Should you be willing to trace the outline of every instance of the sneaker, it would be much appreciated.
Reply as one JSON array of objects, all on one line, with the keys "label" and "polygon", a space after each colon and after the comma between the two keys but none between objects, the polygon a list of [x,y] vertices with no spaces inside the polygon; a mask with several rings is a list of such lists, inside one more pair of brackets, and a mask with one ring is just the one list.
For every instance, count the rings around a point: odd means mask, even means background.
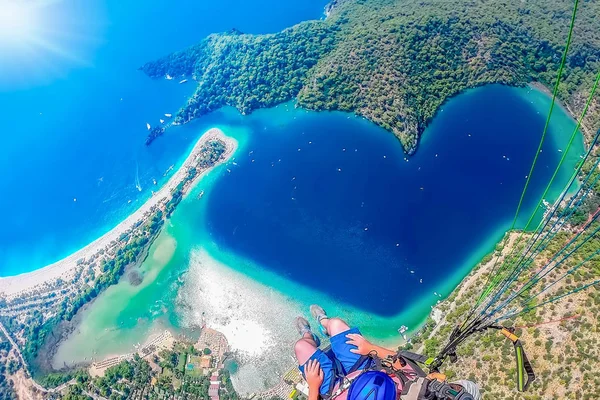
[{"label": "sneaker", "polygon": [[315,335],[312,331],[309,323],[304,317],[298,316],[295,320],[295,326],[301,336],[303,337],[305,333],[310,333],[318,348],[320,345],[320,341],[319,337]]},{"label": "sneaker", "polygon": [[320,322],[321,322],[322,319],[327,319],[328,317],[324,309],[318,305],[314,304],[310,306],[310,312],[312,316],[316,319],[319,324],[319,328],[321,333],[324,335],[328,335],[327,331],[325,329]]}]

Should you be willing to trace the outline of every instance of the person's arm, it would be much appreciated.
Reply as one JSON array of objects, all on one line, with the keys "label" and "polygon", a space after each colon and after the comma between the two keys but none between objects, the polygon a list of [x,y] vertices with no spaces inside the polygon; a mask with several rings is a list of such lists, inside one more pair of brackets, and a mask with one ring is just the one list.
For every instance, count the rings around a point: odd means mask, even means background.
[{"label": "person's arm", "polygon": [[[345,336],[349,339],[346,343],[358,347],[355,349],[349,349],[353,353],[363,355],[373,354],[382,359],[383,359],[389,356],[393,356],[397,354],[397,351],[391,350],[374,344],[370,342],[361,335],[359,334],[348,334]],[[403,368],[399,361],[393,364],[395,368],[399,369]]]},{"label": "person's arm", "polygon": [[384,348],[371,343],[360,334],[348,334],[345,336],[349,339],[346,343],[358,347],[355,349],[349,349],[353,353],[363,355],[374,353],[380,358],[384,358],[395,355],[398,352]]},{"label": "person's arm", "polygon": [[309,392],[308,400],[318,400],[320,392],[320,387],[322,383],[324,378],[324,374],[317,360],[309,360],[304,369],[305,378],[308,384]]}]

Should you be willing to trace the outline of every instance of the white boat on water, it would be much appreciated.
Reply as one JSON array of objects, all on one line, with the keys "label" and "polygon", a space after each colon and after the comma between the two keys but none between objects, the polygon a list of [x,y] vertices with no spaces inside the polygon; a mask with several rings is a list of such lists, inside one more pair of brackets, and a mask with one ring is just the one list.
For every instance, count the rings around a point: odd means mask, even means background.
[{"label": "white boat on water", "polygon": [[184,79],[180,81],[179,84],[182,84],[187,82],[188,80],[189,79]]},{"label": "white boat on water", "polygon": [[162,124],[166,121],[164,119],[159,119],[160,123]]},{"label": "white boat on water", "polygon": [[165,77],[165,79],[170,80],[171,80],[174,78],[168,74],[166,74]]},{"label": "white boat on water", "polygon": [[150,130],[151,130],[151,125],[148,123],[146,123],[147,129]]},{"label": "white boat on water", "polygon": [[408,327],[404,325],[402,325],[398,330],[399,333],[403,335],[408,329]]},{"label": "white boat on water", "polygon": [[174,164],[170,166],[166,171],[163,176],[166,176],[169,172],[173,170],[174,166]]},{"label": "white boat on water", "polygon": [[163,114],[166,116],[164,117],[171,118],[172,116],[172,114],[168,113]]}]

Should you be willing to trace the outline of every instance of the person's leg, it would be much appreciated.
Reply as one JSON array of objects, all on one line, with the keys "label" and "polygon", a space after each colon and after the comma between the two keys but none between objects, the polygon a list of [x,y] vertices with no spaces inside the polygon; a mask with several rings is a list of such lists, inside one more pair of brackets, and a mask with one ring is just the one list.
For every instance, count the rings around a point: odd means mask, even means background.
[{"label": "person's leg", "polygon": [[339,318],[331,318],[325,317],[320,320],[321,325],[324,327],[329,337],[345,332],[351,329],[346,322]]},{"label": "person's leg", "polygon": [[332,384],[334,376],[333,371],[333,363],[329,357],[324,352],[318,348],[319,344],[317,338],[312,332],[308,323],[303,317],[297,317],[295,323],[297,328],[301,336],[301,338],[294,344],[294,352],[299,365],[299,369],[304,376],[304,367],[309,360],[317,360],[324,375],[324,379],[320,389],[321,396],[328,393]]},{"label": "person's leg", "polygon": [[339,318],[330,318],[320,306],[316,305],[312,305],[310,309],[312,314],[324,329],[330,338],[331,348],[335,356],[340,362],[346,373],[348,373],[352,370],[364,369],[367,364],[368,360],[360,363],[360,365],[355,365],[360,361],[361,356],[350,351],[357,347],[346,343],[347,340],[346,335],[350,333],[360,334],[359,328],[352,328],[343,320]]},{"label": "person's leg", "polygon": [[295,355],[299,365],[304,365],[318,349],[317,345],[312,337],[311,333],[306,332],[301,339],[300,339],[295,343],[294,348]]}]

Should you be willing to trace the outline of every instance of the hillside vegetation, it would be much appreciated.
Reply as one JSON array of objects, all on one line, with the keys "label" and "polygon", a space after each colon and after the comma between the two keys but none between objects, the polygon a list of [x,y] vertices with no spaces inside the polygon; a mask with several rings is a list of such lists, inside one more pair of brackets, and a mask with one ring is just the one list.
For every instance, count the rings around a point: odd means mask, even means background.
[{"label": "hillside vegetation", "polygon": [[[193,77],[198,86],[195,92],[178,113],[175,123],[183,123],[226,105],[235,107],[244,114],[295,98],[299,107],[314,110],[345,110],[361,115],[397,135],[408,153],[414,152],[420,136],[443,102],[465,89],[488,83],[520,85],[535,81],[552,88],[564,47],[574,2],[562,0],[527,2],[487,0],[336,0],[329,5],[327,20],[304,22],[278,33],[263,35],[243,34],[237,31],[209,36],[197,45],[143,65],[140,69],[153,78],[169,76]],[[580,113],[600,64],[600,1],[581,1],[579,8],[574,35],[559,96],[574,113]],[[600,108],[596,100],[584,125],[590,132],[599,126]]]},{"label": "hillside vegetation", "polygon": [[[458,360],[457,364],[445,363],[444,372],[451,378],[464,378],[477,382],[482,388],[483,398],[503,400],[580,399],[588,400],[597,399],[600,392],[600,378],[595,372],[600,366],[600,287],[595,285],[586,290],[531,311],[506,322],[507,326],[515,327],[536,374],[537,378],[525,393],[517,392],[515,352],[511,343],[495,329],[476,334],[457,349]],[[485,285],[495,257],[505,257],[518,234],[514,232],[477,266],[449,298],[436,307],[445,315],[438,324],[430,317],[420,332],[413,337],[407,348],[419,350],[430,356],[438,354],[454,327],[462,322]],[[600,276],[600,260],[596,256],[570,276],[556,285],[554,292],[560,294],[578,288]],[[584,220],[575,219],[574,223],[556,236],[546,250],[540,254],[530,270],[535,271],[564,245],[587,220],[587,214]],[[562,267],[548,275],[543,281],[544,285],[555,281],[565,272],[600,249],[600,240],[596,237],[589,242]],[[594,194],[587,204],[596,203],[594,211],[598,210],[597,195]],[[589,229],[593,230],[600,226],[596,221]]]}]

